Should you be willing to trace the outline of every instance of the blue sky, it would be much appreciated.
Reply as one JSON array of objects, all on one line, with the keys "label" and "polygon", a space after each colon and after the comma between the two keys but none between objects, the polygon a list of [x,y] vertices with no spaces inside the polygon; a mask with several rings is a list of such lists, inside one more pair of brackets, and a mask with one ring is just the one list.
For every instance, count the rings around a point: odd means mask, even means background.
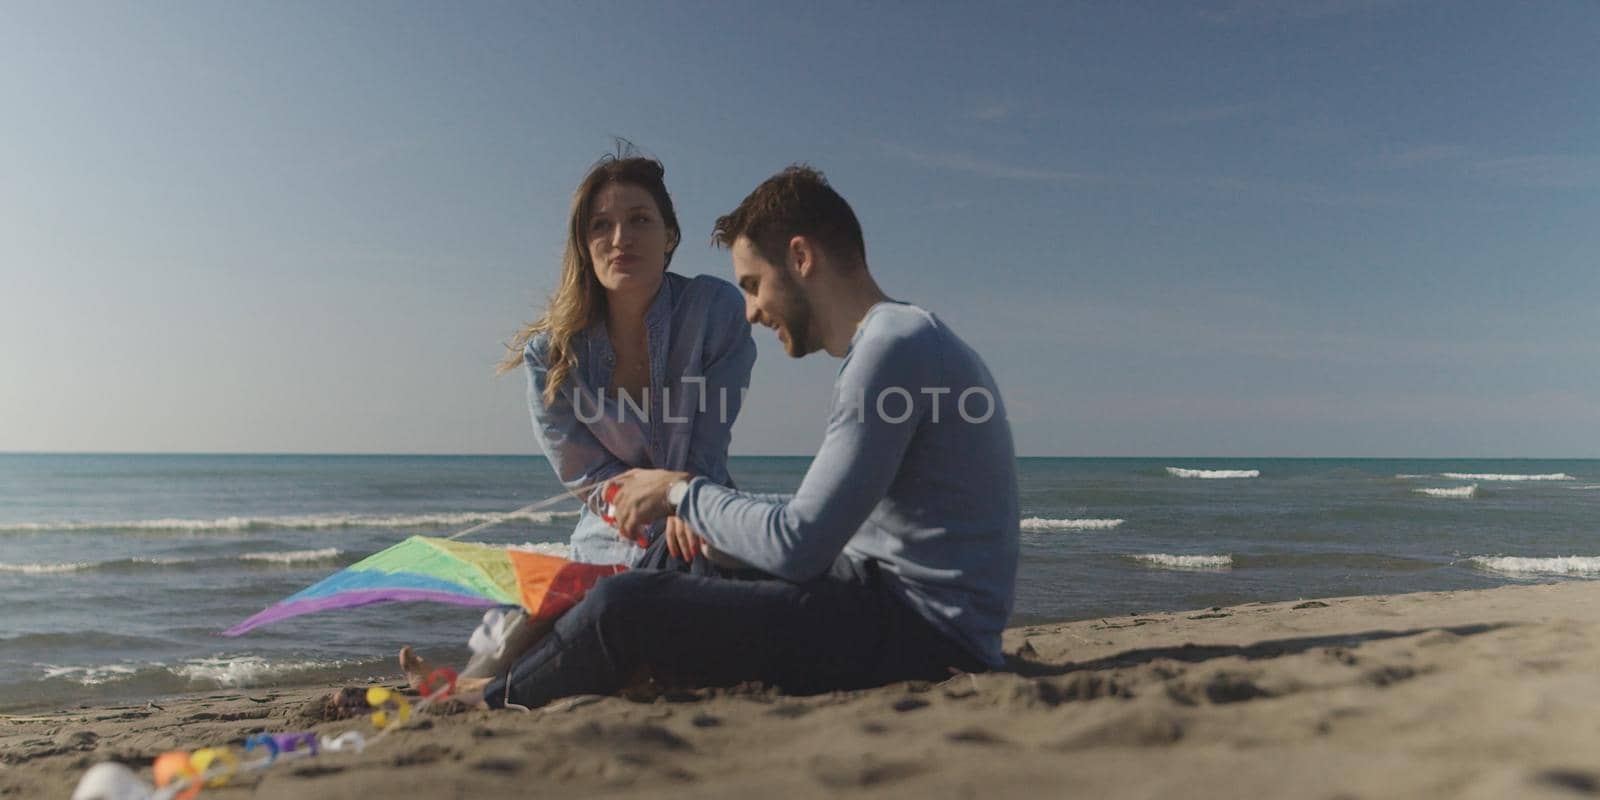
[{"label": "blue sky", "polygon": [[[1600,456],[1600,59],[1600,6],[1590,3],[1288,1],[1208,3],[820,4],[799,15],[786,4],[671,3],[339,4],[323,3],[9,4],[0,45],[0,450],[534,453],[520,377],[493,378],[498,343],[537,312],[555,277],[570,189],[618,134],[664,160],[686,237],[673,268],[728,276],[727,255],[706,245],[711,223],[764,177],[796,160],[822,168],[863,219],[871,267],[889,293],[936,311],[989,360],[1010,406],[1020,452],[1027,455]],[[736,453],[809,453],[819,440],[834,363],[821,354],[793,363],[763,329],[750,403],[735,432]]]}]

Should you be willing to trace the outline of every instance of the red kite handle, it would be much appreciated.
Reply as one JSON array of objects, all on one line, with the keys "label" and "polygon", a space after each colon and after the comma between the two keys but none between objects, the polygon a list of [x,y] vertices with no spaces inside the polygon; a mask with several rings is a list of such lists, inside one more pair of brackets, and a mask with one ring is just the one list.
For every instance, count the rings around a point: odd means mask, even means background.
[{"label": "red kite handle", "polygon": [[603,501],[606,505],[601,514],[602,519],[609,525],[616,526],[617,521],[614,515],[615,510],[612,504],[620,490],[620,485],[613,483],[608,483],[603,492]]},{"label": "red kite handle", "polygon": [[442,696],[447,696],[455,693],[458,676],[456,671],[448,667],[441,667],[431,672],[418,686],[419,693],[425,698],[432,698],[434,694],[433,687],[436,681],[443,681],[446,685]]},{"label": "red kite handle", "polygon": [[[606,507],[600,516],[606,523],[616,528],[618,524],[615,514],[614,501],[621,488],[619,484],[609,483],[604,490],[603,497]],[[619,529],[619,533],[624,537],[632,541],[640,547],[649,547],[649,539],[644,536],[634,537]]]}]

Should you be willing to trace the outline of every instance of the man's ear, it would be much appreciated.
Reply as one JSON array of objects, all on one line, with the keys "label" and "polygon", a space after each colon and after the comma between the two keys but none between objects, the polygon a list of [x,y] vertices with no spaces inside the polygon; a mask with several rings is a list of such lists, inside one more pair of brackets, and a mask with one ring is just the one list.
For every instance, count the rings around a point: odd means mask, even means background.
[{"label": "man's ear", "polygon": [[671,254],[680,243],[680,237],[677,231],[668,230],[668,239],[666,249],[667,253]]},{"label": "man's ear", "polygon": [[789,242],[787,257],[790,267],[802,278],[812,277],[817,268],[817,252],[812,242],[803,235],[795,235]]}]

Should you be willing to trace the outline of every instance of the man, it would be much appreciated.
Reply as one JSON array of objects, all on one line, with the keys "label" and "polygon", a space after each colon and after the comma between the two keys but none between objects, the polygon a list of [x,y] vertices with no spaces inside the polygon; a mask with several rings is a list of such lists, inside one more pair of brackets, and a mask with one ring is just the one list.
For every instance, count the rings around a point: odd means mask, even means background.
[{"label": "man", "polygon": [[643,674],[700,685],[762,680],[796,693],[858,688],[900,680],[945,678],[953,671],[1001,667],[1000,635],[1012,608],[1018,548],[1019,518],[1013,444],[1000,395],[983,361],[936,317],[915,306],[889,300],[869,273],[861,228],[852,210],[817,171],[797,165],[767,180],[716,224],[715,241],[729,248],[749,321],[773,328],[790,355],[799,358],[821,349],[841,360],[825,440],[795,495],[785,498],[737,492],[688,473],[638,469],[616,478],[618,527],[627,532],[677,513],[710,548],[775,577],[746,581],[640,569],[602,580],[556,626],[554,633],[484,694],[489,705],[539,705],[573,693],[612,693]]}]

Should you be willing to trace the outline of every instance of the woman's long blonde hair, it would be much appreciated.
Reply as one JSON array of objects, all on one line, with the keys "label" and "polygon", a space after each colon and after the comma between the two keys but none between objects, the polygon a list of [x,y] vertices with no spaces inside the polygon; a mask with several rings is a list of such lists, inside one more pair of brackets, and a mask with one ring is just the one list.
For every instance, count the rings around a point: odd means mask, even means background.
[{"label": "woman's long blonde hair", "polygon": [[574,193],[569,218],[568,236],[563,255],[560,283],[552,295],[543,315],[536,321],[521,328],[507,344],[507,354],[498,364],[497,373],[502,374],[522,366],[526,345],[541,333],[549,333],[547,364],[549,372],[543,396],[546,405],[552,405],[578,365],[574,339],[601,318],[606,309],[606,299],[588,252],[587,244],[590,210],[594,196],[606,185],[616,183],[632,185],[644,189],[653,197],[674,243],[665,258],[668,267],[681,233],[672,202],[664,184],[664,168],[659,161],[631,154],[631,148],[619,147],[618,154],[605,156],[594,165]]}]

